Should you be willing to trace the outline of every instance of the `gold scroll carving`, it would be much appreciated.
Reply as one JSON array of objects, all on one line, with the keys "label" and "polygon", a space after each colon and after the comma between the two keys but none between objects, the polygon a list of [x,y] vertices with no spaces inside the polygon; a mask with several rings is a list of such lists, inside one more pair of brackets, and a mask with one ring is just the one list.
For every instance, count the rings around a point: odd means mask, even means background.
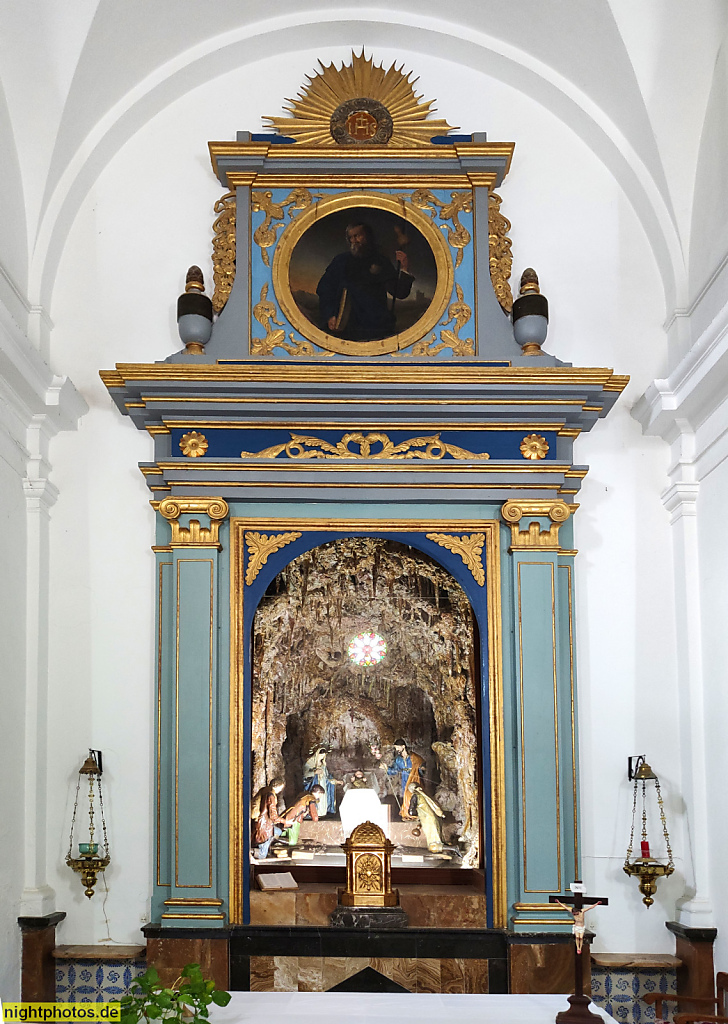
[{"label": "gold scroll carving", "polygon": [[[263,261],[266,266],[270,265],[268,249],[276,244],[277,238],[277,231],[284,227],[285,211],[288,207],[289,217],[294,217],[293,211],[304,210],[314,202],[314,196],[307,188],[294,188],[282,202],[276,204],[272,200],[272,190],[251,192],[251,212],[264,212],[264,221],[253,232],[253,241],[260,247]],[[281,223],[272,223],[275,219]]]},{"label": "gold scroll carving", "polygon": [[[490,458],[489,453],[474,453],[458,446],[440,441],[440,434],[412,438],[399,444],[394,444],[386,433],[372,432],[365,434],[361,432],[351,432],[344,435],[336,445],[316,437],[290,433],[290,441],[281,443],[254,453],[241,451],[240,458],[274,458],[283,453],[294,459],[335,459],[378,460],[386,459],[399,460],[405,459],[442,460],[447,453],[455,460],[485,460]],[[381,449],[372,452],[372,446],[378,443],[382,445]],[[352,443],[357,449],[351,448]]]},{"label": "gold scroll carving", "polygon": [[[557,550],[559,546],[559,526],[568,519],[572,510],[564,501],[524,501],[514,500],[505,502],[501,509],[501,515],[511,528],[511,550]],[[522,518],[531,516],[548,517],[552,524],[548,530],[543,530],[538,522],[530,521],[527,530],[521,530],[519,525]]]},{"label": "gold scroll carving", "polygon": [[440,334],[441,342],[437,344],[437,337],[435,333],[429,339],[423,339],[414,345],[411,352],[412,356],[435,356],[445,349],[451,348],[453,356],[471,356],[475,354],[475,343],[473,338],[459,338],[459,332],[471,318],[472,310],[464,301],[461,285],[455,284],[457,299],[449,305],[447,312],[449,317],[440,325],[445,328],[454,321],[453,328],[449,330],[442,330]]},{"label": "gold scroll carving", "polygon": [[248,563],[245,578],[245,583],[250,586],[257,577],[262,566],[266,564],[269,556],[278,550],[301,537],[301,533],[293,531],[274,535],[268,535],[253,531],[244,533],[244,538],[248,551]]},{"label": "gold scroll carving", "polygon": [[[204,547],[219,547],[219,523],[228,517],[229,511],[228,503],[223,498],[213,498],[207,499],[176,497],[163,499],[156,507],[160,514],[170,522],[172,533],[171,546]],[[195,513],[208,515],[211,527],[202,527],[198,519],[190,519],[188,527],[180,526],[179,519],[182,514],[194,515]]]},{"label": "gold scroll carving", "polygon": [[[290,343],[285,341],[285,331],[283,327],[283,322],[278,319],[278,311],[275,304],[267,299],[268,284],[264,283],[261,289],[260,300],[253,308],[253,316],[261,325],[265,332],[265,336],[261,338],[251,338],[251,355],[271,355],[275,347],[281,347],[291,355],[314,355],[316,350],[312,344],[306,341],[296,341],[293,334],[289,333]],[[275,324],[278,329],[273,328],[270,324]]]},{"label": "gold scroll carving", "polygon": [[218,215],[213,225],[213,253],[212,257],[213,267],[214,292],[212,302],[214,312],[219,315],[228,300],[235,279],[236,267],[236,194],[230,191],[215,202],[214,211]]},{"label": "gold scroll carving", "polygon": [[439,533],[427,533],[426,537],[455,554],[459,555],[464,563],[471,572],[476,582],[480,586],[485,585],[485,574],[482,561],[482,553],[486,535],[479,533],[459,536]]},{"label": "gold scroll carving", "polygon": [[472,193],[468,191],[454,191],[450,193],[451,198],[449,203],[443,202],[435,196],[431,190],[425,189],[417,189],[412,192],[411,196],[403,195],[397,197],[407,201],[417,208],[428,211],[433,221],[437,216],[443,222],[447,224],[447,238],[450,245],[455,251],[455,268],[459,267],[462,262],[464,249],[471,242],[471,236],[467,229],[459,222],[459,213],[472,211]]},{"label": "gold scroll carving", "polygon": [[507,312],[511,312],[513,304],[513,298],[509,282],[512,264],[511,239],[507,236],[511,228],[511,222],[499,211],[503,199],[492,191],[489,195],[488,212],[489,234],[489,260],[491,280],[497,298],[502,308]]}]

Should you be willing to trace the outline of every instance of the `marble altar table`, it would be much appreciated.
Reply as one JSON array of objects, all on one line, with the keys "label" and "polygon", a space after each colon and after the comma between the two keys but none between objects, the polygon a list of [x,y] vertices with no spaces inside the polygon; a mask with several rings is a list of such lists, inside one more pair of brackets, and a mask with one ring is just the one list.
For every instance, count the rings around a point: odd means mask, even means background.
[{"label": "marble altar table", "polygon": [[[214,1024],[287,1024],[310,1021],[319,1024],[393,1024],[430,1021],[487,1024],[553,1024],[556,1014],[568,1006],[565,995],[511,995],[376,993],[327,992],[323,993],[302,992],[278,993],[235,992],[226,1008],[210,1007],[210,1021]],[[612,1017],[592,1003],[589,1008],[610,1024],[616,1024]]]}]

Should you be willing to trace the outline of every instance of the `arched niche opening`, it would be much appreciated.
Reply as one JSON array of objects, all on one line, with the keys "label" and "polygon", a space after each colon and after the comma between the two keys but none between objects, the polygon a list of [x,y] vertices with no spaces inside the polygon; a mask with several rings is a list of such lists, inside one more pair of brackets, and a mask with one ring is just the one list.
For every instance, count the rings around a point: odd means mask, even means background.
[{"label": "arched niche opening", "polygon": [[[266,851],[284,862],[298,857],[332,865],[344,862],[340,845],[349,829],[348,807],[366,799],[347,796],[353,788],[374,791],[390,836],[397,848],[392,861],[414,867],[478,867],[482,865],[482,784],[479,750],[479,639],[473,610],[461,586],[438,562],[408,544],[372,537],[344,537],[295,557],[271,582],[255,613],[252,637],[252,816],[261,805],[255,795],[276,778],[283,782],[278,811],[292,807],[311,784],[311,761],[323,747],[326,753],[326,769],[334,784],[328,801],[319,793],[318,822],[306,813],[293,846],[287,832]],[[357,664],[348,651],[356,636],[374,633],[383,639],[387,652],[371,664]],[[442,845],[433,836],[433,802]],[[260,859],[260,850],[253,841],[252,859]],[[404,757],[397,741],[403,740],[407,748]],[[422,789],[412,801],[414,783]]]}]

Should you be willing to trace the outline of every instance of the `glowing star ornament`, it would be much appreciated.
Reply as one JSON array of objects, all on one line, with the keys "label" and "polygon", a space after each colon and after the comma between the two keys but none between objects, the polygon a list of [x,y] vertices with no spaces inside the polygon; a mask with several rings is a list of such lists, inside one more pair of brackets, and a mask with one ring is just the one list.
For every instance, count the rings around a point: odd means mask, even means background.
[{"label": "glowing star ornament", "polygon": [[371,666],[379,663],[387,652],[387,643],[379,634],[371,632],[363,632],[353,638],[348,647],[348,656],[353,663],[360,666]]}]

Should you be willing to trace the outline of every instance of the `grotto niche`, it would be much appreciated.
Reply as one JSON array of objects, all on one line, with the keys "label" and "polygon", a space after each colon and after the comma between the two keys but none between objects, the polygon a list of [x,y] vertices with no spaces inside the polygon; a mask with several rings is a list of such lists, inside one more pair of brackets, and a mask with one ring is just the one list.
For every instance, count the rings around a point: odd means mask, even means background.
[{"label": "grotto niche", "polygon": [[479,677],[477,628],[468,598],[453,577],[433,559],[405,544],[377,538],[356,537],[335,540],[294,559],[270,584],[255,613],[252,640],[252,742],[251,859],[309,860],[321,864],[345,863],[340,844],[360,820],[377,820],[397,847],[392,862],[414,867],[477,867],[481,865],[480,778],[478,748]]}]

